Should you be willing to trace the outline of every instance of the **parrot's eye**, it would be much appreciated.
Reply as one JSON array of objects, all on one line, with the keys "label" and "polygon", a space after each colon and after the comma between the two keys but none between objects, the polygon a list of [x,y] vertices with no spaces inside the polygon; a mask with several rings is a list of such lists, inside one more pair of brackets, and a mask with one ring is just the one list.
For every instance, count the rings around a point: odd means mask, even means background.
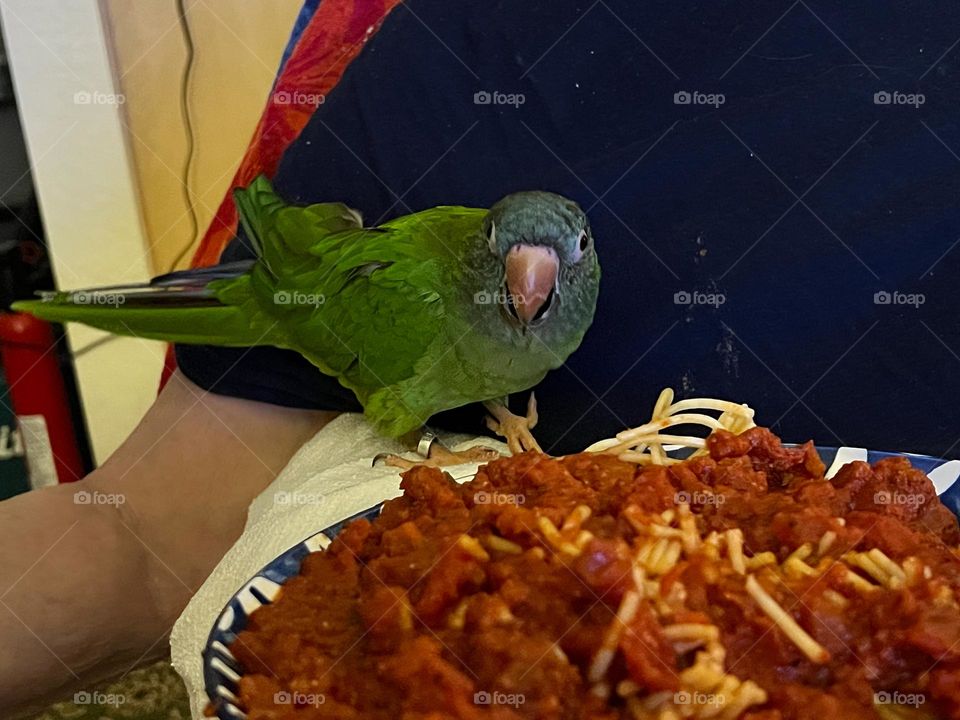
[{"label": "parrot's eye", "polygon": [[578,262],[589,246],[590,242],[590,238],[586,230],[582,230],[579,235],[577,241],[573,254],[573,262]]}]

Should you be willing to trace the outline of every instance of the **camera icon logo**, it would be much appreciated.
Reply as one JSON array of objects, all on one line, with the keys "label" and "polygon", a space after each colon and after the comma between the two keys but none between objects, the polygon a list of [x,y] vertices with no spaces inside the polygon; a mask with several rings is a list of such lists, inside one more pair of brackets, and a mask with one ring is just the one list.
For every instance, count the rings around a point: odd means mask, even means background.
[{"label": "camera icon logo", "polygon": [[692,297],[690,292],[686,291],[679,291],[674,294],[673,298],[675,305],[690,305],[692,301]]},{"label": "camera icon logo", "polygon": [[686,91],[679,91],[674,94],[673,98],[674,104],[681,105],[687,105],[691,104],[692,100],[692,96],[690,92]]},{"label": "camera icon logo", "polygon": [[879,91],[874,94],[873,98],[874,104],[879,105],[887,105],[891,104],[892,98],[891,94],[887,91]]},{"label": "camera icon logo", "polygon": [[878,291],[873,295],[874,304],[879,305],[887,305],[891,304],[892,300],[892,296],[890,292],[886,291]]},{"label": "camera icon logo", "polygon": [[479,691],[474,694],[474,703],[478,705],[490,705],[492,701],[492,697],[490,693],[485,691]]},{"label": "camera icon logo", "polygon": [[290,292],[286,291],[277,291],[274,295],[274,303],[277,305],[289,305],[292,299]]},{"label": "camera icon logo", "polygon": [[483,90],[474,93],[473,100],[474,104],[479,105],[488,105],[492,103],[492,95],[490,92]]}]

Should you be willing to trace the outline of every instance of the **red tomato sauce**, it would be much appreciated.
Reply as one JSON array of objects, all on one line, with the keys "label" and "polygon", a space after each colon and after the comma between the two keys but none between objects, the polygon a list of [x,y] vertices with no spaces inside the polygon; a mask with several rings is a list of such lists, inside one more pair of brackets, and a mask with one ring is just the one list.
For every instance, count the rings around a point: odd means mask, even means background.
[{"label": "red tomato sauce", "polygon": [[[250,720],[324,719],[433,720],[593,719],[698,717],[790,720],[884,717],[884,702],[921,705],[925,716],[960,720],[960,570],[958,521],[937,499],[930,480],[902,458],[846,465],[831,482],[812,444],[786,449],[768,430],[756,428],[737,436],[718,430],[708,440],[709,454],[667,467],[641,467],[601,454],[582,454],[556,459],[533,452],[489,463],[472,482],[459,485],[438,469],[416,468],[403,475],[403,496],[387,502],[376,521],[357,520],[345,528],[326,551],[309,555],[274,603],[257,610],[230,649],[244,668],[238,694]],[[714,655],[728,679],[712,693],[691,689],[692,668],[704,647],[676,638],[689,629],[715,627]],[[748,574],[803,629],[820,653],[812,660],[744,587]],[[669,549],[683,541],[674,516],[680,502],[695,525],[697,550]],[[721,540],[739,527],[747,570],[736,571],[735,549]],[[729,688],[749,684],[758,700],[738,711]],[[890,569],[873,576],[855,563],[873,568],[871,557]],[[663,533],[666,542],[657,546],[647,532]],[[604,645],[612,648],[609,663],[599,662]],[[617,611],[630,617],[618,625]]]}]

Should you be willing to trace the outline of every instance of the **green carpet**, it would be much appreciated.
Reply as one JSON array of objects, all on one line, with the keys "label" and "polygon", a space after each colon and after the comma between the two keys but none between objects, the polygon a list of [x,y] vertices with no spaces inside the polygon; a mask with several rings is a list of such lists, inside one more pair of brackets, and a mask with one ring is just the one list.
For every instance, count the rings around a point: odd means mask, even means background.
[{"label": "green carpet", "polygon": [[83,693],[77,693],[74,698],[75,702],[65,702],[54,705],[38,716],[35,720],[191,720],[189,701],[183,682],[170,665],[168,659],[130,672],[123,679]]}]

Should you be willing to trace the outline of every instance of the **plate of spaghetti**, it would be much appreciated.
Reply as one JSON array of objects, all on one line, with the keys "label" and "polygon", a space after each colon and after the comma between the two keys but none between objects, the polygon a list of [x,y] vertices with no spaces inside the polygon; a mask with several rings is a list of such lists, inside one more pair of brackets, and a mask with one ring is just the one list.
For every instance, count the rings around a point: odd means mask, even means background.
[{"label": "plate of spaghetti", "polygon": [[[960,463],[848,449],[819,451],[812,443],[786,447],[771,431],[753,425],[753,412],[744,405],[704,399],[677,401],[665,390],[650,422],[562,459],[531,452],[489,463],[464,484],[433,468],[418,467],[403,474],[403,495],[317,534],[273,561],[236,594],[215,623],[203,657],[210,713],[225,719],[517,720],[521,718],[675,720],[822,720],[826,718],[902,718],[960,720],[960,534],[956,516],[938,496],[951,499]],[[697,425],[710,431],[706,438],[690,434]]]}]

